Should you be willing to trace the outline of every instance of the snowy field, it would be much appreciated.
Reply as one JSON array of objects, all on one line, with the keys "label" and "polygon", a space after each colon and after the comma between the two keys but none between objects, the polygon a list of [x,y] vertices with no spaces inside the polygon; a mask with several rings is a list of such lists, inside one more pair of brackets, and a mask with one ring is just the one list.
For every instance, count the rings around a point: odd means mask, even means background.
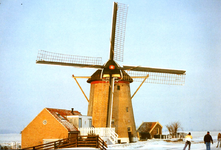
[{"label": "snowy field", "polygon": [[[182,150],[184,146],[184,142],[183,141],[179,141],[178,143],[177,139],[170,139],[170,141],[160,140],[154,139],[150,139],[152,140],[144,141],[140,141],[136,143],[124,144],[109,145],[108,148],[109,149],[138,149],[157,150]],[[191,146],[191,150],[206,150],[205,145],[203,142],[203,138],[206,133],[206,131],[202,131],[198,132],[194,131],[195,132],[191,132],[191,133],[193,137]],[[21,141],[21,135],[19,134],[0,134],[0,144],[11,143],[20,143]],[[211,150],[221,150],[221,148],[216,148],[217,144],[217,136],[219,132],[217,131],[213,131],[209,133],[212,135],[214,142],[214,144],[211,144]]]},{"label": "snowy field", "polygon": [[12,147],[14,149],[16,149],[20,147],[21,143],[21,135],[19,134],[0,134],[0,144],[1,146],[5,146]]},{"label": "snowy field", "polygon": [[[151,140],[140,142],[142,141],[140,141],[136,143],[124,144],[125,145],[118,144],[114,145],[110,145],[108,149],[139,149],[156,150],[182,150],[184,146],[185,143],[183,141],[177,142],[176,143],[177,139],[171,139],[171,141],[169,142],[167,142],[164,140],[151,139]],[[206,131],[202,131],[198,132],[194,131],[195,132],[191,132],[193,139],[192,138],[191,150],[206,150],[205,144],[204,144],[203,140],[204,136],[207,132]],[[215,132],[210,132],[214,142],[214,144],[211,144],[211,150],[221,150],[221,148],[216,148],[217,144],[217,136],[219,132],[217,131],[213,131]],[[185,149],[188,150],[188,148]],[[188,133],[187,131],[186,133]]]},{"label": "snowy field", "polygon": [[[111,146],[110,145],[108,149],[139,149],[156,150],[182,150],[184,146],[184,142],[166,142],[162,140],[149,140],[149,141],[133,143],[134,144],[123,145],[119,145]],[[205,144],[201,142],[201,143],[196,142],[192,142],[191,149],[192,150],[205,150]],[[219,150],[216,148],[216,144],[218,143],[215,143],[211,145],[211,150]],[[188,150],[188,148],[185,149]],[[220,150],[221,150],[221,148],[219,148]]]}]

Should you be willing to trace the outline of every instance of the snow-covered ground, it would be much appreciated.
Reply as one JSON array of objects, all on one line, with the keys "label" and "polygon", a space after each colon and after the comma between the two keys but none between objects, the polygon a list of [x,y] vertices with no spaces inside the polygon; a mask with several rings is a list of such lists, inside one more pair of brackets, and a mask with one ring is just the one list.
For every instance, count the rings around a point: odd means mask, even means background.
[{"label": "snow-covered ground", "polygon": [[[109,146],[108,150],[109,149],[140,149],[157,150],[182,150],[184,146],[184,142],[168,142],[161,140],[150,140],[143,142],[139,142],[130,144],[120,145],[115,145]],[[205,150],[205,144],[203,143],[198,143],[192,142],[191,146],[191,150]],[[213,150],[217,149],[216,146],[217,143],[215,143],[211,145],[211,150]],[[186,150],[188,149],[187,147]],[[221,148],[219,149],[221,150]]]},{"label": "snow-covered ground", "polygon": [[[108,149],[139,149],[156,150],[182,150],[184,146],[185,143],[182,141],[177,141],[177,139],[172,139],[168,141],[155,139],[150,139],[152,140],[145,141],[141,141],[134,143],[127,144],[123,144],[109,145]],[[204,150],[206,149],[205,145],[203,141],[204,136],[206,133],[206,131],[200,132],[202,131],[198,132],[194,131],[195,132],[191,132],[193,137],[191,145],[191,150]],[[221,150],[221,148],[216,148],[217,144],[217,136],[219,132],[218,131],[212,132],[211,131],[211,135],[215,143],[211,144],[211,150]],[[187,147],[186,150],[188,149]],[[187,131],[186,133],[188,133]]]},{"label": "snow-covered ground", "polygon": [[[145,141],[141,141],[134,143],[127,144],[123,144],[109,145],[108,148],[109,150],[112,149],[138,149],[157,150],[182,150],[184,146],[184,142],[182,141],[177,141],[177,139],[170,139],[169,141],[154,139],[150,139],[152,140]],[[194,131],[195,132],[191,132],[193,137],[191,146],[191,150],[206,150],[205,145],[203,141],[203,138],[206,133],[206,131],[202,131],[198,132]],[[21,141],[21,135],[19,134],[0,134],[0,144],[4,144],[9,143],[13,144],[16,143],[20,143]],[[219,132],[217,131],[213,131],[209,133],[212,135],[214,142],[214,144],[211,144],[211,150],[221,150],[221,148],[216,148],[217,144],[217,136]]]},{"label": "snow-covered ground", "polygon": [[0,144],[2,147],[5,146],[10,147],[14,149],[16,149],[20,147],[21,143],[21,134],[0,134]]}]

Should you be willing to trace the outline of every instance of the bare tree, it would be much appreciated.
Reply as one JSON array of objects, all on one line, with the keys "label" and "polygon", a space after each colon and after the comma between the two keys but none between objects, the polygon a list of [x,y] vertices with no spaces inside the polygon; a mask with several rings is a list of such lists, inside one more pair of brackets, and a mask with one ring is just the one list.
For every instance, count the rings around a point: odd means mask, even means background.
[{"label": "bare tree", "polygon": [[178,129],[182,129],[181,125],[179,121],[175,122],[173,122],[168,125],[166,125],[166,127],[168,130],[171,136],[172,135],[173,137],[176,136]]}]

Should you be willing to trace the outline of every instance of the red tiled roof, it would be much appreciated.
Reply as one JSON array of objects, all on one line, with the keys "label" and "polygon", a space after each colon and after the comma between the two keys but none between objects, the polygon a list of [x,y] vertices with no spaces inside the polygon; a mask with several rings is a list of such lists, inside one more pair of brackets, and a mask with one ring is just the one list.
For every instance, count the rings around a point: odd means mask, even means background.
[{"label": "red tiled roof", "polygon": [[61,115],[67,116],[74,115],[83,115],[78,111],[73,111],[74,114],[73,115],[71,110],[60,109],[52,108],[45,108],[51,112],[56,112],[60,114]]},{"label": "red tiled roof", "polygon": [[81,113],[77,111],[73,111],[73,114],[71,110],[58,109],[50,108],[45,108],[62,124],[66,129],[67,127],[68,131],[78,131],[78,129],[68,121],[67,116],[78,115],[82,115]]}]

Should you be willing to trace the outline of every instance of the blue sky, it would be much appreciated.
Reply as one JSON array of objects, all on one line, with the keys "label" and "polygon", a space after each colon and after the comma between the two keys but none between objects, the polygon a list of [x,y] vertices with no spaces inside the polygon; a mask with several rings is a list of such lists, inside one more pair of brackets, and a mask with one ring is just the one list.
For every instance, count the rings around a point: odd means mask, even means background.
[{"label": "blue sky", "polygon": [[[44,65],[38,65],[35,63],[37,56],[38,50],[45,50],[53,52],[83,56],[102,57],[103,63],[107,61],[109,57],[109,43],[111,28],[112,6],[114,1],[108,0],[104,1],[98,0],[59,0],[55,1],[47,0],[0,0],[0,75],[0,131],[4,130],[8,130],[19,133],[43,108],[47,107],[52,108],[71,109],[72,107],[86,115],[87,113],[87,102],[71,75],[78,76],[91,76],[96,69],[89,69]],[[220,130],[221,98],[220,94],[221,84],[221,80],[220,73],[221,63],[220,59],[221,55],[221,1],[217,0],[153,0],[139,0],[135,1],[119,0],[118,2],[126,4],[129,6],[127,18],[124,53],[124,61],[118,63],[121,65],[135,65],[186,70],[186,82],[184,86],[179,86],[155,84],[144,84],[133,99],[133,106],[136,126],[138,126],[144,121],[148,122],[159,121],[166,131],[165,125],[175,121],[179,121],[185,131],[192,130]],[[87,96],[89,97],[90,86],[85,79],[78,79]],[[136,89],[140,83],[136,82],[131,84],[131,95]]]}]

